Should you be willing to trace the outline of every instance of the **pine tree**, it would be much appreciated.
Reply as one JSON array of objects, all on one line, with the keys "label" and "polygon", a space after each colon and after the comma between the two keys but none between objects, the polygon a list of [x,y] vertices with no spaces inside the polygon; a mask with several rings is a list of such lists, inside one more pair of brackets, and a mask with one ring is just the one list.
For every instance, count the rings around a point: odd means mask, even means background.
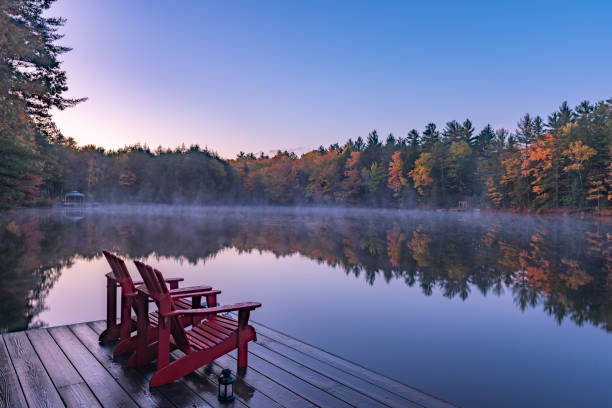
[{"label": "pine tree", "polygon": [[[489,145],[492,143],[495,138],[495,134],[490,124],[487,124],[480,133],[476,136],[475,141],[475,149],[481,153],[488,149]],[[502,145],[503,147],[503,142]]]},{"label": "pine tree", "polygon": [[4,207],[25,204],[38,194],[33,193],[43,181],[41,177],[43,165],[40,151],[47,143],[62,138],[51,118],[49,111],[54,107],[61,110],[75,105],[84,99],[69,99],[61,96],[67,89],[65,72],[61,70],[59,56],[71,49],[54,44],[62,37],[56,31],[65,23],[64,19],[43,17],[43,13],[54,0],[4,0],[0,5],[0,148],[3,155],[0,180],[0,201]]},{"label": "pine tree", "polygon": [[445,127],[442,133],[444,137],[445,142],[449,142],[459,141],[463,139],[464,135],[463,127],[460,123],[455,120],[447,122]]},{"label": "pine tree", "polygon": [[531,144],[535,137],[535,128],[536,126],[530,115],[527,112],[519,121],[517,125],[517,129],[516,134],[518,143],[524,146]]},{"label": "pine tree", "polygon": [[416,149],[420,144],[420,136],[417,130],[413,129],[408,133],[407,138],[407,144],[414,149]]},{"label": "pine tree", "polygon": [[435,143],[439,141],[439,137],[440,135],[436,128],[436,125],[433,123],[429,123],[423,132],[422,137],[422,147],[426,150],[431,148]]}]

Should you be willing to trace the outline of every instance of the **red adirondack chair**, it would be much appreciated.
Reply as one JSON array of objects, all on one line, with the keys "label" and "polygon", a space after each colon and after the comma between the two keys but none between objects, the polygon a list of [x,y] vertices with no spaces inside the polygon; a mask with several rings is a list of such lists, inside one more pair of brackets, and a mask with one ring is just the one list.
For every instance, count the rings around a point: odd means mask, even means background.
[{"label": "red adirondack chair", "polygon": [[[146,319],[147,315],[145,296],[154,299],[157,304],[159,312],[159,334],[158,341],[154,348],[142,341],[137,348],[149,348],[141,354],[150,354],[156,351],[157,357],[157,370],[150,380],[150,387],[158,386],[172,382],[207,364],[236,348],[238,349],[237,369],[247,367],[248,342],[257,338],[254,328],[248,324],[250,311],[260,307],[261,303],[247,302],[221,306],[186,310],[177,306],[177,297],[171,294],[161,273],[148,265],[135,261],[145,285],[136,288],[141,292],[138,325],[139,332],[146,332]],[[178,348],[186,355],[170,362],[171,348]],[[192,326],[186,329],[181,323],[181,318],[192,318]],[[222,315],[231,311],[238,311],[238,320]]]},{"label": "red adirondack chair", "polygon": [[[135,287],[144,283],[139,281],[133,282],[123,259],[107,251],[102,251],[113,271],[106,274],[107,278],[107,328],[98,336],[101,342],[120,340],[114,351],[115,356],[131,352],[136,349],[136,337],[130,334],[136,329],[136,319],[132,317],[132,311],[136,306],[134,300],[137,295]],[[165,281],[169,285],[171,294],[180,294],[187,295],[176,302],[178,308],[182,309],[201,308],[201,297],[213,294],[213,298],[207,300],[216,302],[216,295],[221,291],[211,291],[211,286],[198,286],[182,288],[178,288],[178,284],[184,278],[172,278]],[[149,343],[156,341],[157,335],[158,312],[154,311],[149,317],[150,322],[147,337]],[[121,287],[121,317],[119,325],[117,321],[116,300],[117,287]],[[184,298],[191,297],[191,303]]]}]

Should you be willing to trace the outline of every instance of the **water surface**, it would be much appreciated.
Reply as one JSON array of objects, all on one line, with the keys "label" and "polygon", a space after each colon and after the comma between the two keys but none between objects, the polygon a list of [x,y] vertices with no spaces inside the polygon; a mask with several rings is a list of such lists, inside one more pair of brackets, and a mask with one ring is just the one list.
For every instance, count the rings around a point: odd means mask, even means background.
[{"label": "water surface", "polygon": [[246,209],[235,208],[107,207],[82,210],[31,210],[6,213],[0,218],[0,308],[0,328],[5,331],[102,319],[105,315],[105,274],[109,269],[100,251],[107,248],[130,260],[141,258],[169,276],[184,276],[187,284],[209,284],[223,290],[222,303],[250,300],[263,302],[263,307],[251,314],[253,319],[404,382],[467,407],[612,406],[612,393],[609,386],[612,361],[612,226],[606,222],[572,218],[426,212],[272,208]]}]

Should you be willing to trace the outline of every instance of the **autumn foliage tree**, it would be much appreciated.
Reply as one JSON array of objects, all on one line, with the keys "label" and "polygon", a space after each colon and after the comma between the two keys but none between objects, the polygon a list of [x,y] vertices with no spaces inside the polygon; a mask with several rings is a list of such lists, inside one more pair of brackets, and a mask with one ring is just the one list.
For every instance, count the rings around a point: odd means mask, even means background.
[{"label": "autumn foliage tree", "polygon": [[387,183],[387,187],[393,191],[393,198],[400,198],[402,189],[407,185],[408,181],[404,174],[404,168],[403,161],[401,157],[401,151],[397,150],[394,154],[393,152],[392,160],[389,165],[389,174]]}]

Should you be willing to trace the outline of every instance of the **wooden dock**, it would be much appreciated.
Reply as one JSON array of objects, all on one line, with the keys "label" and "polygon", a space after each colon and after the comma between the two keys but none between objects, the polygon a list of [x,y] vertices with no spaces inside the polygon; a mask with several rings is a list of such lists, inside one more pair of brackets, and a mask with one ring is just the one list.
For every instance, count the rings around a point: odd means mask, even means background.
[{"label": "wooden dock", "polygon": [[61,407],[65,406],[94,407],[273,407],[395,407],[399,408],[422,407],[448,408],[454,405],[257,323],[252,323],[257,331],[258,341],[249,343],[249,366],[246,373],[238,378],[235,385],[236,400],[232,403],[221,404],[217,399],[217,379],[223,367],[236,368],[235,352],[225,356],[172,384],[149,390],[148,382],[154,371],[153,366],[133,368],[127,366],[126,357],[112,358],[113,344],[100,345],[98,335],[106,325],[103,321],[65,326],[2,334],[0,344],[0,407]]}]

